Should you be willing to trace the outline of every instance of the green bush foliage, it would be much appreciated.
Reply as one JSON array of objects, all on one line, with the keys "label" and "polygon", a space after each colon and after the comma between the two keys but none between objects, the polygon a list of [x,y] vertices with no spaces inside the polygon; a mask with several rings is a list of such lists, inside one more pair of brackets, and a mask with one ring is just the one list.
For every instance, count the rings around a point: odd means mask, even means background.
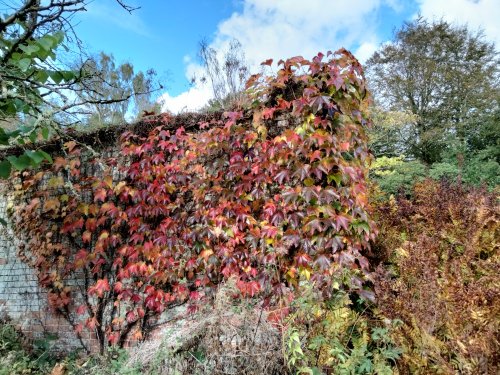
[{"label": "green bush foliage", "polygon": [[49,374],[56,361],[55,356],[50,353],[50,337],[34,341],[28,340],[12,323],[7,320],[0,321],[0,375]]},{"label": "green bush foliage", "polygon": [[455,156],[444,161],[427,166],[417,160],[405,160],[404,156],[387,157],[383,156],[376,159],[372,164],[370,171],[370,175],[373,181],[377,183],[381,190],[386,193],[394,195],[401,194],[409,196],[413,194],[413,188],[415,183],[423,181],[426,177],[436,181],[461,182],[467,185],[474,186],[479,186],[483,185],[492,190],[500,184],[500,165],[495,159],[491,157],[491,152],[484,151],[466,158],[461,157],[459,162]]},{"label": "green bush foliage", "polygon": [[[313,283],[306,282],[302,284],[301,295],[292,305],[293,311],[287,320],[288,324],[284,338],[287,363],[292,373],[307,374],[393,374],[392,368],[402,352],[394,343],[389,334],[398,321],[393,322],[387,319],[382,320],[373,316],[372,306],[365,301],[338,289],[333,293],[331,298],[325,300]],[[352,271],[344,268],[342,280],[338,280],[333,284],[348,283],[352,275]]]},{"label": "green bush foliage", "polygon": [[392,157],[387,157],[383,156],[376,159],[372,164],[370,171],[370,175],[375,182],[377,182],[381,189],[386,193],[395,195],[399,193],[410,193],[415,182],[423,180],[427,176],[427,171],[425,165],[419,161],[415,160],[411,161],[405,161],[404,156]]}]

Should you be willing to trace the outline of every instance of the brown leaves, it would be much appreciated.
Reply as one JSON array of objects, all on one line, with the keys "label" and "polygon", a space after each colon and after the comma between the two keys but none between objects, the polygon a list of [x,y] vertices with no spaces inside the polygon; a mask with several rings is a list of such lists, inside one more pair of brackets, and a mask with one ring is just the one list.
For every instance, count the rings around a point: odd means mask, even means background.
[{"label": "brown leaves", "polygon": [[[498,311],[498,267],[500,263],[498,255],[498,234],[500,220],[497,195],[478,188],[465,189],[462,185],[442,184],[429,180],[416,185],[414,199],[399,198],[376,206],[376,213],[379,218],[380,233],[377,243],[377,259],[381,264],[388,263],[387,267],[380,266],[375,275],[375,289],[379,308],[387,317],[400,319],[402,323],[398,336],[406,353],[399,365],[405,370],[410,369],[424,373],[437,371],[459,373],[464,365],[472,373],[497,373],[498,334],[499,328]],[[422,336],[433,344],[424,349],[421,345]],[[430,360],[421,361],[424,350]],[[460,353],[460,359],[455,360],[456,353]]]},{"label": "brown leaves", "polygon": [[55,198],[51,198],[53,199],[48,199],[44,202],[43,209],[45,212],[52,211],[56,211],[58,210],[60,206],[60,202],[59,199]]}]

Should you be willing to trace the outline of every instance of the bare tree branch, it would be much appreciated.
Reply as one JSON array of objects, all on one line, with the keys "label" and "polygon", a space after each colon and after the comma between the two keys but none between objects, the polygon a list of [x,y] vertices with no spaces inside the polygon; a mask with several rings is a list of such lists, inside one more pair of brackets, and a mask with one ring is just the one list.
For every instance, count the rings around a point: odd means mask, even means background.
[{"label": "bare tree branch", "polygon": [[119,5],[124,9],[131,14],[132,12],[141,8],[140,6],[136,7],[135,7],[125,4],[123,0],[116,0]]}]

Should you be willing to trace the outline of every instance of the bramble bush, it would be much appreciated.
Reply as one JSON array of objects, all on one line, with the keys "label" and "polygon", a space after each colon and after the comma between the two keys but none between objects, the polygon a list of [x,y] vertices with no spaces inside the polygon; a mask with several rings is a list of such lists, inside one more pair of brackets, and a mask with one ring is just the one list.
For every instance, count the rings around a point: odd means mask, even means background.
[{"label": "bramble bush", "polygon": [[[224,120],[200,122],[198,131],[189,134],[182,126],[171,131],[168,119],[145,136],[131,132],[122,134],[119,158],[85,158],[85,146],[72,141],[65,143],[65,155],[56,158],[45,170],[16,173],[14,181],[17,197],[13,216],[16,233],[22,240],[20,255],[37,272],[40,285],[48,290],[50,306],[69,321],[84,345],[86,331],[96,335],[101,353],[107,345],[124,346],[130,339],[144,340],[163,310],[187,302],[191,311],[224,279],[236,276],[238,289],[244,297],[260,296],[266,309],[291,300],[301,278],[313,282],[325,299],[331,297],[333,275],[344,267],[359,270],[342,288],[370,299],[364,283],[369,261],[362,255],[377,232],[367,213],[366,164],[369,159],[365,129],[371,123],[366,111],[370,101],[361,66],[347,50],[340,50],[326,55],[319,54],[310,61],[298,56],[278,63],[279,69],[275,76],[253,75],[248,82],[249,107],[226,113]],[[270,319],[280,319],[287,311],[286,304],[279,314],[270,314]],[[100,173],[88,173],[88,168],[100,168]],[[287,120],[287,126],[278,126],[278,120]],[[81,280],[80,288],[73,285],[74,279]]]}]

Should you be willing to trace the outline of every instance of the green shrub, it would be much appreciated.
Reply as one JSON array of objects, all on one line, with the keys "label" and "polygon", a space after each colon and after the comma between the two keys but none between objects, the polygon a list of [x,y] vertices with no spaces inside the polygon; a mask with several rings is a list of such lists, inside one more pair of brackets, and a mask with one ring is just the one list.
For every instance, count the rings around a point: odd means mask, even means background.
[{"label": "green shrub", "polygon": [[437,163],[433,164],[429,171],[429,177],[435,180],[440,180],[445,179],[451,181],[456,181],[456,180],[460,174],[460,170],[457,165],[451,163],[445,162]]},{"label": "green shrub", "polygon": [[410,194],[413,186],[416,182],[423,180],[426,177],[427,173],[425,165],[417,160],[407,161],[404,160],[404,156],[392,157],[387,157],[383,156],[376,159],[373,163],[370,169],[370,176],[380,187],[384,192],[395,195],[402,192],[406,194]]},{"label": "green shrub", "polygon": [[469,162],[465,164],[463,174],[463,181],[468,184],[477,185],[484,184],[491,188],[500,185],[500,164],[496,160],[492,159],[483,159],[482,155],[478,155],[473,158]]},{"label": "green shrub", "polygon": [[458,182],[459,180],[466,185],[484,185],[491,189],[493,189],[500,184],[500,164],[491,156],[491,152],[484,151],[476,154],[461,158],[465,159],[459,163],[455,157],[451,157],[441,162],[433,164],[427,167],[419,161],[415,160],[407,161],[402,155],[397,157],[379,157],[372,164],[370,171],[370,175],[373,181],[377,183],[382,191],[388,194],[396,195],[401,193],[407,196],[413,195],[413,188],[414,184],[422,181],[426,178],[430,178],[436,181],[444,180],[450,182]]},{"label": "green shrub", "polygon": [[55,358],[49,353],[50,345],[50,338],[39,340],[33,343],[26,339],[20,331],[12,324],[8,321],[0,321],[0,375],[48,374],[55,364]]},{"label": "green shrub", "polygon": [[106,352],[102,355],[97,355],[86,357],[81,357],[70,355],[62,362],[67,375],[136,375],[149,374],[145,372],[135,367],[128,366],[127,363],[129,356],[127,349],[113,348],[108,348]]},{"label": "green shrub", "polygon": [[[341,290],[334,290],[332,296],[326,300],[321,297],[319,291],[312,282],[302,283],[302,294],[292,305],[293,310],[288,320],[288,327],[284,338],[286,359],[292,373],[305,374],[392,374],[394,366],[401,352],[394,344],[390,337],[390,333],[397,321],[393,322],[386,319],[379,319],[373,316],[372,305]],[[348,279],[351,271],[345,270],[343,275]]]}]

